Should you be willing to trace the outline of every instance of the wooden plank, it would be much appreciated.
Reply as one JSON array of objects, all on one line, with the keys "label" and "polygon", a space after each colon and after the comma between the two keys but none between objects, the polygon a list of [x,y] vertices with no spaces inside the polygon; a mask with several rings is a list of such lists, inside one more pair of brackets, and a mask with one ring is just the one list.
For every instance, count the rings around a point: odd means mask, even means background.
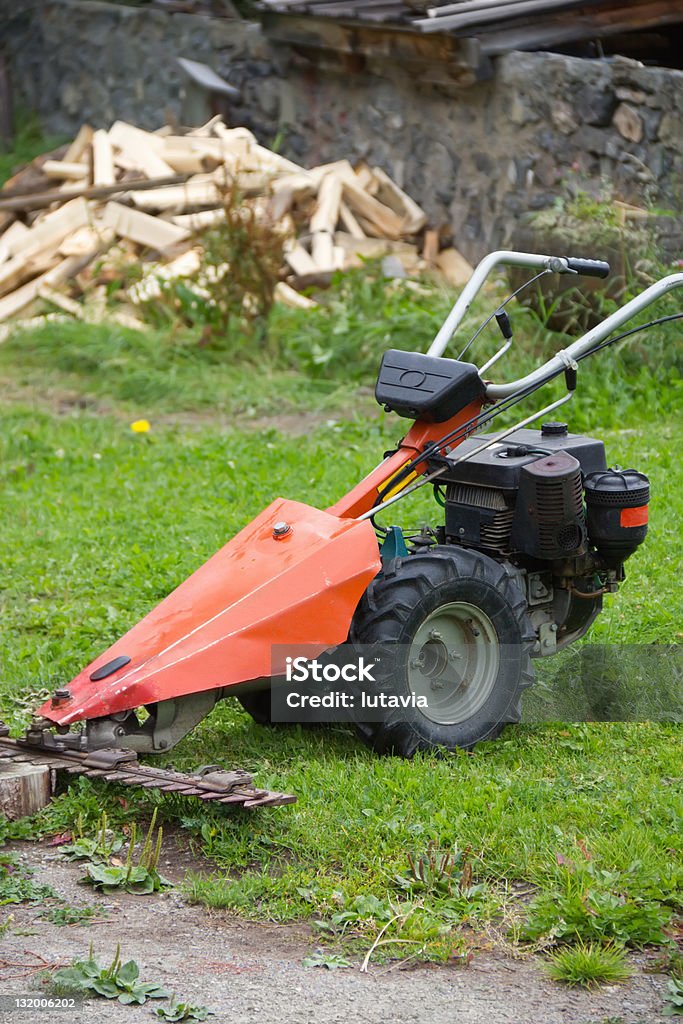
[{"label": "wooden plank", "polygon": [[109,186],[115,184],[115,175],[112,145],[107,132],[103,130],[98,130],[94,133],[92,142],[93,162],[93,185],[98,186]]},{"label": "wooden plank", "polygon": [[118,235],[145,246],[163,252],[189,237],[189,231],[167,222],[136,210],[131,209],[116,202],[111,201],[105,206],[103,222]]}]

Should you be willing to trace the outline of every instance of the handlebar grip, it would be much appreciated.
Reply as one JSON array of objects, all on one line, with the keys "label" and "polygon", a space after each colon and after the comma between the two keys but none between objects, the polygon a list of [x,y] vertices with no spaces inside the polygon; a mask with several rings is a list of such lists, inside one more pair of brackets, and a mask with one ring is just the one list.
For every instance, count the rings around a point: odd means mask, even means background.
[{"label": "handlebar grip", "polygon": [[566,262],[569,269],[581,275],[595,277],[604,279],[608,277],[610,273],[610,264],[604,261],[576,258],[567,258]]}]

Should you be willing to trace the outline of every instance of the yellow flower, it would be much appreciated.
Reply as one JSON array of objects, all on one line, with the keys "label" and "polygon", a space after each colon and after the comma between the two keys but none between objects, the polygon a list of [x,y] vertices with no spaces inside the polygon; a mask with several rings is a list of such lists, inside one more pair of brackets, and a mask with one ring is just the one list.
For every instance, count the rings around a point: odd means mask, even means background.
[{"label": "yellow flower", "polygon": [[151,428],[150,422],[145,419],[141,419],[135,421],[130,425],[131,429],[134,433],[144,433],[148,432]]}]

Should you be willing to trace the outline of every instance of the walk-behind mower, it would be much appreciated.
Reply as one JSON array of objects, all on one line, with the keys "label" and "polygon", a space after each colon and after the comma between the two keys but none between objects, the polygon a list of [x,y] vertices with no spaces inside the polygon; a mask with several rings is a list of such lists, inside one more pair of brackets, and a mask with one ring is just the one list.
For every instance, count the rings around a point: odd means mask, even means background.
[{"label": "walk-behind mower", "polygon": [[[462,359],[474,337],[455,360],[442,354],[489,273],[501,263],[535,270],[531,282],[551,273],[607,277],[610,267],[603,262],[502,251],[491,254],[479,264],[426,354],[391,349],[383,355],[376,387],[376,399],[388,411],[415,421],[402,440],[365,479],[325,511],[279,497],[115,644],[43,705],[22,740],[0,738],[0,750],[7,759],[53,764],[91,775],[245,805],[286,802],[292,798],[253,789],[246,773],[211,770],[195,777],[139,765],[136,753],[166,753],[226,696],[236,696],[258,721],[268,720],[272,688],[285,671],[275,652],[302,647],[314,658],[341,647],[394,648],[398,656],[379,661],[373,686],[383,694],[421,699],[389,702],[379,720],[357,723],[362,738],[377,751],[410,756],[418,749],[471,747],[519,719],[521,694],[532,682],[532,659],[554,654],[585,634],[601,609],[602,595],[616,591],[624,576],[624,563],[646,537],[649,491],[648,477],[632,469],[609,469],[602,441],[572,433],[551,415],[573,396],[579,361],[624,337],[613,333],[642,309],[683,283],[683,273],[665,277],[524,378],[505,384],[489,383],[489,369],[509,348],[513,337],[504,302],[481,327],[496,319],[504,338],[501,349],[480,368]],[[424,485],[431,485],[444,509],[437,524],[411,536],[375,520],[397,502]],[[493,419],[562,374],[567,386],[564,396],[498,433],[487,432]]]}]

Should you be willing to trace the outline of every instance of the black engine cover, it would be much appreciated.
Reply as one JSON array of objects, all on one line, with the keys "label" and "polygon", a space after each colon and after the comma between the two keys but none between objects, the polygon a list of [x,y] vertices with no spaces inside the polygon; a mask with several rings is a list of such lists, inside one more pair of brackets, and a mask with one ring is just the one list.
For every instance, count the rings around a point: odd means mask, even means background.
[{"label": "black engine cover", "polygon": [[[521,429],[465,462],[453,464],[443,477],[446,488],[446,536],[461,543],[501,554],[522,553],[534,558],[552,560],[575,556],[585,549],[586,535],[582,498],[581,476],[606,470],[605,450],[601,441],[586,436],[568,433],[564,428],[540,431]],[[479,446],[491,435],[478,435],[468,439],[454,449],[452,456],[453,461]],[[562,454],[568,457],[544,473],[544,466],[548,458]]]}]

